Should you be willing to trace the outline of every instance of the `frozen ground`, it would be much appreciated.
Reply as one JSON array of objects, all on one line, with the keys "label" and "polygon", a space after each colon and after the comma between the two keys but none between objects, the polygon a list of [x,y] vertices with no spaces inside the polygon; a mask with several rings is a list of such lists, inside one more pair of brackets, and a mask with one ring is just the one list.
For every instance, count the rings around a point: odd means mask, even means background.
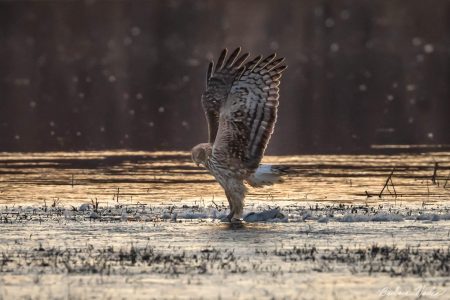
[{"label": "frozen ground", "polygon": [[[6,154],[0,158],[0,299],[153,299],[237,299],[448,299],[450,295],[450,210],[448,178],[450,164],[448,152],[415,156],[315,157],[270,158],[277,163],[288,163],[299,171],[300,176],[290,178],[283,184],[250,193],[245,213],[255,212],[241,228],[219,222],[226,211],[223,197],[207,175],[192,168],[184,154],[147,154],[89,153],[77,159],[71,154],[14,156]],[[386,192],[377,197],[394,166],[396,170]]]}]

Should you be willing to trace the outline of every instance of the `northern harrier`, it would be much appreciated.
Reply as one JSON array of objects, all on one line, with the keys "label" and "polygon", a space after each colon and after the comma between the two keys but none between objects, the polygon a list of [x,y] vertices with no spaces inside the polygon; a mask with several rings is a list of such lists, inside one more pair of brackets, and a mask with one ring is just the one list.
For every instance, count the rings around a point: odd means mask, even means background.
[{"label": "northern harrier", "polygon": [[211,173],[224,189],[230,208],[230,213],[227,217],[228,221],[235,222],[240,222],[243,212],[243,205],[246,192],[244,181],[255,187],[271,184],[280,181],[280,176],[284,173],[282,168],[266,165],[259,165],[276,123],[281,73],[287,68],[282,64],[284,58],[275,59],[276,54],[272,54],[263,59],[259,56],[247,62],[248,53],[239,56],[241,48],[237,48],[227,59],[227,48],[222,51],[215,67],[214,62],[210,62],[207,73],[207,85],[201,101],[207,118],[209,133],[209,142],[197,145],[192,150],[192,159],[198,165],[202,165]]}]

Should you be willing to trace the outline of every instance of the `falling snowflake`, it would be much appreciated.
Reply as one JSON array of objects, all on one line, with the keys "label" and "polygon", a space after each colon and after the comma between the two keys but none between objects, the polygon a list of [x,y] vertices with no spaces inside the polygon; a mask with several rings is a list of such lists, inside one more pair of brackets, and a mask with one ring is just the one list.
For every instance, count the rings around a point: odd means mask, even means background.
[{"label": "falling snowflake", "polygon": [[276,51],[279,49],[279,43],[276,41],[272,41],[270,44],[270,46],[271,50]]},{"label": "falling snowflake", "polygon": [[315,16],[319,17],[323,15],[323,7],[318,6],[318,7],[315,8],[314,11]]},{"label": "falling snowflake", "polygon": [[419,47],[422,43],[422,40],[418,37],[414,37],[412,40],[412,44],[417,47],[418,45]]},{"label": "falling snowflake", "polygon": [[431,44],[426,44],[425,46],[424,44],[424,49],[425,53],[430,54],[430,53],[434,52],[434,46]]},{"label": "falling snowflake", "polygon": [[330,46],[330,50],[333,52],[337,52],[339,49],[339,44],[337,43],[332,43]]},{"label": "falling snowflake", "polygon": [[340,12],[340,16],[342,20],[348,20],[350,17],[350,12],[347,10],[343,10]]},{"label": "falling snowflake", "polygon": [[132,38],[128,36],[124,38],[123,43],[125,46],[128,46],[132,44]]},{"label": "falling snowflake", "polygon": [[141,29],[139,27],[135,26],[131,28],[131,35],[134,36],[139,36],[141,33]]},{"label": "falling snowflake", "polygon": [[335,23],[334,19],[330,18],[327,18],[325,21],[325,26],[329,28],[330,28],[334,27]]},{"label": "falling snowflake", "polygon": [[27,86],[31,83],[30,79],[26,78],[17,78],[14,80],[14,84],[18,86]]},{"label": "falling snowflake", "polygon": [[406,86],[406,90],[410,92],[415,90],[416,88],[417,87],[413,84],[409,84]]}]

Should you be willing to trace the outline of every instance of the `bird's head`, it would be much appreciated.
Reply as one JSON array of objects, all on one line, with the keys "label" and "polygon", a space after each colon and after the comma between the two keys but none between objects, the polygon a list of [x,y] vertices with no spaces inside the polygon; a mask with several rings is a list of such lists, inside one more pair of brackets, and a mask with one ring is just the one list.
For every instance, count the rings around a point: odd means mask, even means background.
[{"label": "bird's head", "polygon": [[201,164],[205,165],[205,163],[208,158],[212,153],[212,148],[210,144],[208,143],[203,143],[194,147],[191,151],[192,158],[193,162],[197,164],[198,167]]}]

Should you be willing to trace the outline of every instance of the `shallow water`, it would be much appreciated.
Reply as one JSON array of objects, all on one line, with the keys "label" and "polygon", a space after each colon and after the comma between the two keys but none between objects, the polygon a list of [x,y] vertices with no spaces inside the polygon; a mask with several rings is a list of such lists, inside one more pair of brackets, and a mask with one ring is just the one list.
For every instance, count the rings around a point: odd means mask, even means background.
[{"label": "shallow water", "polygon": [[[208,173],[191,162],[189,154],[184,152],[134,152],[119,151],[115,152],[7,153],[0,153],[0,205],[53,203],[55,200],[64,205],[77,205],[96,199],[102,204],[118,202],[137,203],[174,203],[186,201],[204,201],[226,202],[222,190]],[[287,177],[284,183],[261,189],[251,189],[247,197],[247,204],[260,201],[304,202],[313,201],[334,201],[354,203],[388,201],[412,203],[433,203],[448,200],[450,196],[450,152],[436,152],[432,153],[387,155],[314,155],[266,157],[263,162],[290,166],[296,173]],[[392,177],[393,187],[390,183],[381,198],[378,197],[392,169],[395,169]],[[436,162],[437,170],[433,182],[433,176]]]},{"label": "shallow water", "polygon": [[[191,162],[187,152],[79,152],[75,153],[54,153],[0,154],[0,299],[200,299],[417,299],[447,299],[449,295],[450,273],[450,152],[388,155],[311,155],[265,158],[264,162],[291,166],[293,172],[283,183],[260,189],[250,189],[244,213],[265,211],[278,206],[282,217],[235,227],[219,221],[228,212],[223,192],[211,176]],[[393,169],[392,179],[379,198],[380,193]],[[96,201],[100,204],[98,208],[86,205]]]}]

